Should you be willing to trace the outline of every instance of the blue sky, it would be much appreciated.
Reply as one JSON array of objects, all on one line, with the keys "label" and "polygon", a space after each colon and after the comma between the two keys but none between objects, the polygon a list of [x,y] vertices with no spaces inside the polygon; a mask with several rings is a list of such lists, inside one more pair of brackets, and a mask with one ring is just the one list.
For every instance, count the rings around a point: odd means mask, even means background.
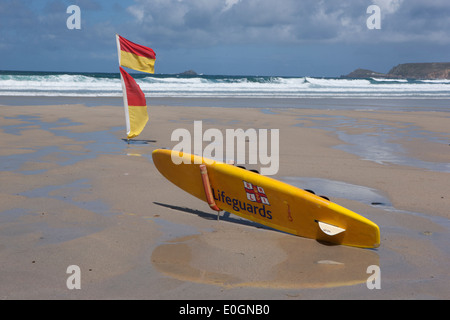
[{"label": "blue sky", "polygon": [[[64,71],[97,72],[118,72],[115,32],[130,40],[153,48],[157,55],[155,73],[176,73],[191,69],[204,74],[301,76],[318,76],[333,77],[348,73],[357,68],[365,68],[381,72],[388,72],[390,68],[400,63],[413,62],[450,62],[450,0],[354,0],[348,1],[322,0],[126,0],[1,0],[0,5],[0,70]],[[65,24],[70,15],[66,12],[68,5],[79,5],[81,12],[81,30],[69,30]],[[371,14],[366,13],[369,5],[378,5],[381,13],[381,29],[368,30],[366,23]]]}]

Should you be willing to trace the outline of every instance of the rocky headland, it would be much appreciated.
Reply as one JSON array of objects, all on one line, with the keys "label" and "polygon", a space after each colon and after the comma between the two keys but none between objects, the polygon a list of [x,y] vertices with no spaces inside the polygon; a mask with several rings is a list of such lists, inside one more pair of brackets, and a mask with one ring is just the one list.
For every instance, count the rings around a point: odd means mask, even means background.
[{"label": "rocky headland", "polygon": [[375,77],[379,78],[398,79],[450,79],[450,61],[445,63],[410,63],[400,64],[394,67],[387,73],[381,73],[370,70],[364,69],[357,69],[347,75],[343,75],[342,78],[368,78]]}]

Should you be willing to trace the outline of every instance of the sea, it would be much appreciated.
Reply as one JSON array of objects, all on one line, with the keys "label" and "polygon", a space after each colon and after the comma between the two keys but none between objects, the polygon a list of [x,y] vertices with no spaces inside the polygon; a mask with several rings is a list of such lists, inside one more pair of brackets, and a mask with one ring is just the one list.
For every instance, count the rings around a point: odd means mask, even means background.
[{"label": "sea", "polygon": [[[297,77],[265,76],[196,75],[130,73],[143,91],[149,104],[226,106],[233,107],[337,107],[345,105],[357,108],[389,108],[394,104],[397,109],[408,108],[419,110],[450,111],[450,80],[428,80],[371,78],[361,79],[301,76]],[[119,73],[52,72],[0,71],[0,105],[23,103],[68,103],[80,101],[90,105],[110,103],[117,105],[121,105],[123,94]]]}]

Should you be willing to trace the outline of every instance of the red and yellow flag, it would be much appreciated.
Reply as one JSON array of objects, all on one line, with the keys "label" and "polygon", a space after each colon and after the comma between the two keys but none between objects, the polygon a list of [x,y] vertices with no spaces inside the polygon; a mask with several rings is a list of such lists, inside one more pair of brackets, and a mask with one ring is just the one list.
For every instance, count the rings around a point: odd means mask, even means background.
[{"label": "red and yellow flag", "polygon": [[156,57],[155,53],[152,49],[132,42],[124,38],[119,35],[116,35],[117,44],[118,50],[119,61],[119,65],[130,68],[136,70],[149,73],[154,73],[154,65]]},{"label": "red and yellow flag", "polygon": [[136,82],[123,68],[119,67],[120,69],[122,86],[124,94],[124,102],[126,119],[127,133],[128,140],[137,136],[141,133],[145,126],[148,121],[148,117],[146,101],[145,96],[139,86]]}]

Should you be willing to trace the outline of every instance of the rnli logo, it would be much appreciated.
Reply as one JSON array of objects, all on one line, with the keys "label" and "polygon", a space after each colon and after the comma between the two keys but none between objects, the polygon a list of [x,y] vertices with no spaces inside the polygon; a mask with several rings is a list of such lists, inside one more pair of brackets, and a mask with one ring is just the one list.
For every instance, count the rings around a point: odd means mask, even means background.
[{"label": "rnli logo", "polygon": [[221,190],[216,190],[213,188],[211,188],[214,200],[228,205],[237,213],[241,212],[255,215],[259,215],[263,218],[271,220],[272,218],[271,212],[270,208],[265,205],[270,206],[270,204],[263,188],[244,181],[244,185],[247,195],[248,202],[243,201],[237,198],[231,197],[227,195],[225,191]]},{"label": "rnli logo", "polygon": [[267,205],[270,205],[269,201],[265,192],[263,188],[248,182],[244,181],[243,180],[244,187],[247,195],[247,199],[250,201],[260,203]]}]

